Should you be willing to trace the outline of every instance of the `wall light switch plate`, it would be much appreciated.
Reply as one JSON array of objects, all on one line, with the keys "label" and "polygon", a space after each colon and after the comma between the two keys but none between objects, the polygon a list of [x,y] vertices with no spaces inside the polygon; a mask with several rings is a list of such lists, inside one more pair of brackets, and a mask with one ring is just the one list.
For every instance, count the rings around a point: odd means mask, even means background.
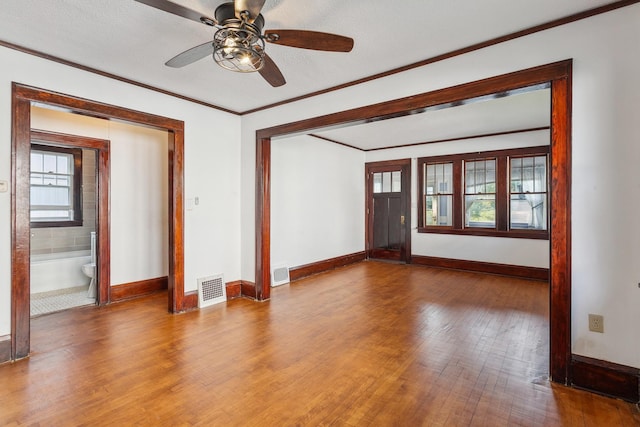
[{"label": "wall light switch plate", "polygon": [[190,211],[194,209],[195,203],[193,198],[187,198],[186,201],[186,210]]},{"label": "wall light switch plate", "polygon": [[8,191],[8,181],[2,180],[0,180],[0,193],[3,193]]}]

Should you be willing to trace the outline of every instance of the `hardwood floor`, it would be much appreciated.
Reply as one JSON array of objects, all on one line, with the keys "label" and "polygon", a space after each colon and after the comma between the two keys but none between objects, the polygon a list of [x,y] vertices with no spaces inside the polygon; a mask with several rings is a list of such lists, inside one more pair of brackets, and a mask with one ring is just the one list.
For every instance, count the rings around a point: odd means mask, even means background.
[{"label": "hardwood floor", "polygon": [[32,356],[27,360],[0,366],[0,425],[93,425],[314,426],[325,425],[348,426],[476,426],[627,426],[640,425],[640,415],[634,405],[547,382],[548,350],[548,292],[546,283],[479,274],[377,262],[363,262],[273,289],[271,301],[261,303],[242,299],[175,316],[167,313],[165,293],[101,307],[76,309],[32,319]]}]

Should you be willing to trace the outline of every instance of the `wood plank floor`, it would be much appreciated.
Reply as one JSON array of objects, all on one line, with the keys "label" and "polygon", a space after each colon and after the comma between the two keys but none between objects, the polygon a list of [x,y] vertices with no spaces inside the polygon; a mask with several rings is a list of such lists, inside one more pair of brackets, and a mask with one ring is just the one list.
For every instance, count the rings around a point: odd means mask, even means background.
[{"label": "wood plank floor", "polygon": [[273,290],[271,301],[262,303],[241,299],[176,316],[166,313],[166,293],[102,307],[80,308],[36,318],[32,322],[32,356],[27,360],[0,366],[0,425],[62,426],[67,425],[338,426],[640,426],[640,416],[635,405],[548,383],[548,291],[545,283],[486,275],[376,262],[365,262],[318,275]]}]

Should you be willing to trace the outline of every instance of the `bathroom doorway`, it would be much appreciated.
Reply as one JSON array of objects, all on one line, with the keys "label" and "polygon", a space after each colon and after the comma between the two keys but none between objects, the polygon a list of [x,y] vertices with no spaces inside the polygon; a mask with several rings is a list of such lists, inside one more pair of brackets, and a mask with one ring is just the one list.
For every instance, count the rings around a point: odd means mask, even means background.
[{"label": "bathroom doorway", "polygon": [[30,316],[34,317],[75,307],[99,304],[101,300],[100,282],[97,265],[102,256],[99,251],[100,227],[99,214],[102,202],[108,204],[108,179],[104,179],[108,171],[109,145],[109,141],[81,136],[31,129],[30,188]]}]

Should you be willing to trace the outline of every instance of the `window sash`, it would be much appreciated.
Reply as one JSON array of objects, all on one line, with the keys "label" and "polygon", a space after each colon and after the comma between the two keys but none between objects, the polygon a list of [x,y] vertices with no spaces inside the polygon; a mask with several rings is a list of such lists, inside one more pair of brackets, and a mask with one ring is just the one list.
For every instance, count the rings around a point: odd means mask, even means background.
[{"label": "window sash", "polygon": [[[548,239],[548,196],[546,192],[548,185],[548,160],[549,146],[523,148],[419,158],[418,165],[420,170],[418,188],[420,193],[418,201],[420,212],[418,216],[418,232],[460,234]],[[444,221],[436,210],[443,199],[434,198],[444,196],[443,192],[437,192],[434,185],[433,165],[451,163],[452,175],[452,185],[446,203],[452,207],[451,218]],[[542,204],[525,213],[522,199],[526,200],[541,199]],[[520,181],[528,184],[512,188],[512,184],[517,185]],[[519,193],[512,190],[524,188],[525,193]]]},{"label": "window sash", "polygon": [[82,172],[81,159],[82,153],[80,149],[72,149],[32,144],[30,170],[30,220],[34,226],[81,225],[81,176]]}]

